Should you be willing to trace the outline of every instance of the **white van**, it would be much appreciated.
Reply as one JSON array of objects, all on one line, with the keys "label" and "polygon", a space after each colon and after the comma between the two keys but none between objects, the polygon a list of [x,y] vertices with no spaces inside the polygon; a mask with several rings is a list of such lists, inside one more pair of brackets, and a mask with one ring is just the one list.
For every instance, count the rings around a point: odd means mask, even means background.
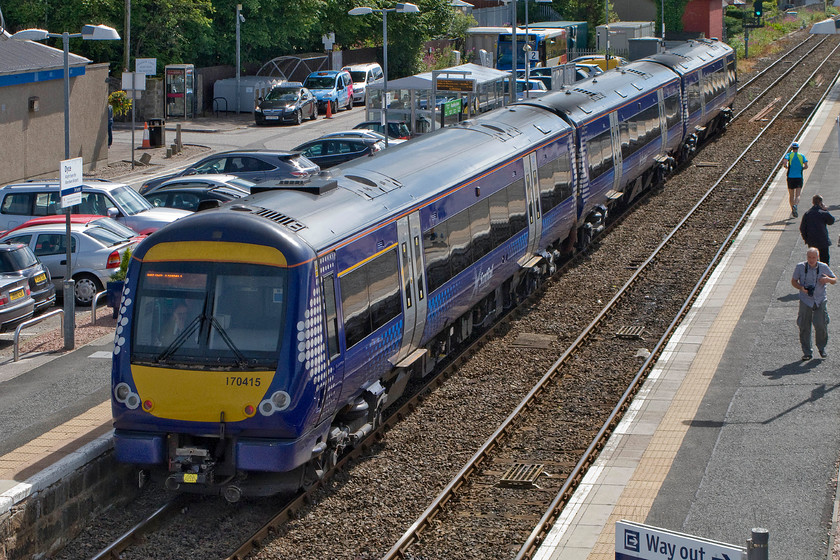
[{"label": "white van", "polygon": [[372,83],[383,79],[383,71],[379,64],[375,63],[368,63],[346,66],[341,69],[350,72],[353,83],[353,101],[357,103],[366,104],[366,86]]}]

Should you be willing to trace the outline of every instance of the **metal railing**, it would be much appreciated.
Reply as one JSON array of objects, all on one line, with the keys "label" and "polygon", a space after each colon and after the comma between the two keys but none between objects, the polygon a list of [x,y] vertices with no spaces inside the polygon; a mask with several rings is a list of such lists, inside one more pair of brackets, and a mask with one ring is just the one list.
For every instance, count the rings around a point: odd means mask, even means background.
[{"label": "metal railing", "polygon": [[107,289],[106,291],[102,291],[95,294],[91,302],[91,324],[94,325],[96,324],[96,318],[97,304],[99,300],[103,296],[108,294]]},{"label": "metal railing", "polygon": [[20,332],[25,328],[39,323],[47,319],[57,315],[60,317],[61,325],[61,333],[64,329],[64,309],[58,309],[56,310],[26,321],[22,323],[16,328],[14,336],[14,362],[19,361],[19,344]]}]

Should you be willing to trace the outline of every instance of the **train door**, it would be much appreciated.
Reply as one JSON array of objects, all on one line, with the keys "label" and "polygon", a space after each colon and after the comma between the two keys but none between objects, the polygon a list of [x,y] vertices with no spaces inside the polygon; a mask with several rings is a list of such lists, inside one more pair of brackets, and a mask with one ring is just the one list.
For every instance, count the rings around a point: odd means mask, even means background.
[{"label": "train door", "polygon": [[619,193],[623,192],[622,183],[622,172],[623,162],[621,148],[621,142],[618,123],[618,111],[613,111],[609,116],[612,145],[614,172],[614,181],[612,190]]},{"label": "train door", "polygon": [[403,305],[405,321],[401,348],[398,355],[392,360],[395,364],[407,357],[415,349],[419,348],[425,324],[427,304],[425,275],[422,261],[423,255],[421,243],[422,236],[419,212],[415,211],[411,214],[400,218],[397,222],[401,276],[403,283]]},{"label": "train door", "polygon": [[328,378],[324,384],[318,387],[320,394],[316,396],[319,407],[319,414],[326,410],[332,410],[340,395],[344,376],[344,357],[340,347],[340,331],[344,327],[338,319],[337,281],[335,271],[335,253],[331,253],[320,260],[318,280],[321,293],[322,309],[324,325],[324,335],[326,339],[326,348],[329,360],[328,369]]},{"label": "train door", "polygon": [[536,151],[532,151],[523,158],[525,181],[528,209],[529,231],[529,237],[528,252],[534,255],[538,250],[538,245],[541,234],[542,223]]}]

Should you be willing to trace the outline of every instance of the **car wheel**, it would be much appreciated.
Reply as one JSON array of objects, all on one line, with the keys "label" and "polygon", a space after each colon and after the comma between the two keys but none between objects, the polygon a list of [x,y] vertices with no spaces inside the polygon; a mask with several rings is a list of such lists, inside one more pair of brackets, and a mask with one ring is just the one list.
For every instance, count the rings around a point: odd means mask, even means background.
[{"label": "car wheel", "polygon": [[331,114],[335,115],[337,112],[338,104],[337,106],[337,101],[331,101],[330,104],[331,110]]},{"label": "car wheel", "polygon": [[346,110],[351,110],[353,107],[353,100],[351,96],[350,98],[349,96],[347,105]]},{"label": "car wheel", "polygon": [[312,111],[310,116],[310,120],[316,120],[318,115],[318,111],[316,106],[314,105],[311,107]]},{"label": "car wheel", "polygon": [[298,109],[295,113],[293,124],[297,125],[301,124],[303,119],[302,114],[302,109]]},{"label": "car wheel", "polygon": [[88,274],[82,274],[74,277],[75,282],[74,291],[76,306],[91,306],[95,294],[103,290],[101,283],[95,276]]}]

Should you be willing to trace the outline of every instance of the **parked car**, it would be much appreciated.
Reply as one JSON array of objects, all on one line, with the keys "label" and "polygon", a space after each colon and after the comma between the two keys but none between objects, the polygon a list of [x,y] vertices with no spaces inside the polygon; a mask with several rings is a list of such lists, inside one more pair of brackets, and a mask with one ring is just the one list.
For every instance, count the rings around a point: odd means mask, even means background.
[{"label": "parked car", "polygon": [[[108,216],[122,223],[136,232],[150,233],[177,219],[190,214],[185,211],[166,208],[155,208],[134,190],[129,185],[102,180],[86,179],[82,186],[81,203],[72,207],[72,213]],[[60,186],[58,180],[33,180],[22,183],[14,183],[0,187],[0,230],[8,230],[35,217],[61,214]]]},{"label": "parked car", "polygon": [[214,174],[231,174],[255,183],[272,179],[304,179],[319,173],[320,169],[317,165],[298,153],[285,151],[241,151],[237,150],[219,153],[206,157],[180,172],[153,179],[144,183],[138,191],[143,196],[153,188],[173,178],[193,175]]},{"label": "parked car", "polygon": [[11,277],[27,279],[29,286],[30,294],[34,302],[34,310],[38,311],[49,307],[56,301],[55,288],[48,270],[34,254],[28,245],[17,243],[11,244],[0,244],[0,277]]},{"label": "parked car", "polygon": [[331,112],[335,113],[341,108],[352,109],[353,103],[353,84],[350,74],[346,71],[341,70],[337,71],[316,71],[308,75],[303,84],[314,94],[317,100],[319,112],[326,113],[326,105],[330,104]]},{"label": "parked car", "polygon": [[[388,130],[389,142],[391,138],[407,140],[410,139],[412,135],[405,121],[388,121]],[[372,130],[380,134],[384,134],[384,126],[378,121],[364,121],[353,127],[355,129],[367,129]]]},{"label": "parked car", "polygon": [[596,64],[576,63],[575,66],[576,70],[576,74],[577,80],[580,80],[596,76],[603,73],[603,71],[600,66]]},{"label": "parked car", "polygon": [[[80,306],[90,305],[95,294],[103,290],[110,276],[120,265],[123,253],[135,246],[135,240],[127,235],[122,235],[109,228],[96,224],[98,218],[93,218],[87,223],[71,223],[72,278],[75,282],[75,303]],[[5,235],[0,239],[0,243],[21,243],[27,245],[48,269],[58,294],[63,295],[62,287],[66,274],[66,237],[65,224],[39,224],[18,229]]]},{"label": "parked car", "polygon": [[367,63],[348,66],[341,69],[350,73],[353,84],[353,102],[357,103],[366,104],[367,90],[367,85],[383,79],[384,75],[382,69],[378,63]]},{"label": "parked car", "polygon": [[7,332],[33,316],[35,303],[31,296],[27,279],[10,276],[0,276],[0,332]]},{"label": "parked car", "polygon": [[[545,94],[548,90],[545,84],[538,79],[531,79],[526,81],[525,79],[516,79],[516,88],[517,100],[521,100],[525,98],[525,91],[527,90],[532,98],[540,95]],[[505,79],[504,86],[505,95],[509,92],[509,81]]]},{"label": "parked car", "polygon": [[[324,134],[319,138],[361,138],[377,140],[384,142],[385,136],[378,132],[368,129],[351,129],[353,130],[338,131]],[[389,139],[389,144],[397,145],[406,141],[405,139]]]},{"label": "parked car", "polygon": [[605,55],[587,55],[585,56],[578,57],[571,61],[576,64],[580,63],[587,64],[596,64],[604,71],[628,64],[629,62],[627,59],[622,57],[613,55],[609,57],[609,62],[608,64]]},{"label": "parked car", "polygon": [[281,122],[290,122],[297,125],[301,124],[304,118],[316,119],[318,114],[316,97],[299,82],[287,82],[273,87],[265,97],[260,97],[254,113],[256,125],[260,125]]},{"label": "parked car", "polygon": [[325,169],[366,155],[371,156],[385,147],[382,141],[370,138],[352,138],[341,137],[337,138],[321,138],[303,143],[294,149],[302,153]]},{"label": "parked car", "polygon": [[255,183],[230,175],[220,175],[209,174],[181,177],[171,179],[145,192],[143,196],[155,207],[176,208],[191,211],[196,211],[200,208],[216,206],[248,195]]},{"label": "parked car", "polygon": [[[134,241],[139,242],[148,235],[139,233],[109,217],[85,214],[71,214],[71,224],[87,224],[95,221],[97,225],[111,230],[120,235],[131,237]],[[37,225],[58,224],[66,224],[66,215],[62,214],[38,217],[31,219],[16,227],[4,232],[0,232],[0,238],[12,233],[21,229]]]}]

